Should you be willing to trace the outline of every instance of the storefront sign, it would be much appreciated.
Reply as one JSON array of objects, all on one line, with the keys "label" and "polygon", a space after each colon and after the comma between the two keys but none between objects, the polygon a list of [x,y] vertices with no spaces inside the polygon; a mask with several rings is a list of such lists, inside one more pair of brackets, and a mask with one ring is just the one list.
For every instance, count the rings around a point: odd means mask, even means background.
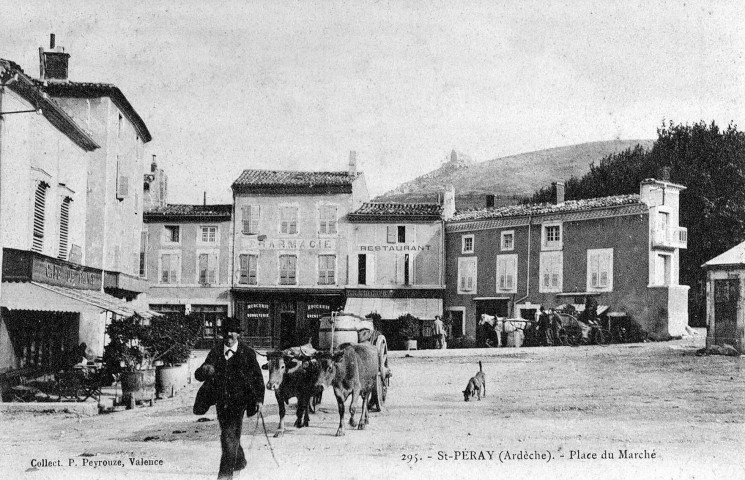
[{"label": "storefront sign", "polygon": [[336,239],[267,239],[260,241],[252,238],[248,248],[263,250],[336,250]]},{"label": "storefront sign", "polygon": [[72,288],[98,290],[102,287],[102,275],[100,270],[92,269],[44,257],[34,256],[32,263],[32,280],[42,283]]},{"label": "storefront sign", "polygon": [[431,251],[431,245],[359,245],[360,251],[366,251],[370,252],[375,251],[386,251],[390,252],[399,251],[397,252],[406,251]]}]

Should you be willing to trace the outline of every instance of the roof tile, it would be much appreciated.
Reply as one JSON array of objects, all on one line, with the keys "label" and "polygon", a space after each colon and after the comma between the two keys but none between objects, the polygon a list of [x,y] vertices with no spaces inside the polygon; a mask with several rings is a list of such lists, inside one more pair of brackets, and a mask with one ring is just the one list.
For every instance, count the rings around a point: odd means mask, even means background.
[{"label": "roof tile", "polygon": [[360,173],[352,174],[346,171],[323,172],[309,171],[280,171],[268,170],[248,169],[243,171],[238,178],[233,184],[233,188],[238,187],[312,187],[335,186],[350,186]]},{"label": "roof tile", "polygon": [[565,201],[561,204],[551,204],[547,203],[501,207],[484,208],[461,211],[457,211],[451,220],[452,222],[523,216],[574,212],[636,204],[645,205],[638,194],[630,194],[589,199]]},{"label": "roof tile", "polygon": [[156,207],[144,213],[146,218],[161,217],[220,217],[231,216],[233,204],[201,205],[175,204],[169,204],[162,207]]},{"label": "roof tile", "polygon": [[414,216],[429,217],[431,216],[438,217],[442,214],[443,208],[440,204],[412,203],[378,203],[370,202],[364,204],[356,211],[350,214],[350,216],[362,217],[397,216]]}]

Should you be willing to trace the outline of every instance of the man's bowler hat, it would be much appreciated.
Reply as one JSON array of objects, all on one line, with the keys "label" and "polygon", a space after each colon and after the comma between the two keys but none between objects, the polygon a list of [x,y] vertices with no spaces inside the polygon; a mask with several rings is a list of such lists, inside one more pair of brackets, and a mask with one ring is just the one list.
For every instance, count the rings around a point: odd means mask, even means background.
[{"label": "man's bowler hat", "polygon": [[222,325],[222,332],[234,332],[241,333],[243,330],[240,322],[237,318],[233,317],[228,317],[223,320]]}]

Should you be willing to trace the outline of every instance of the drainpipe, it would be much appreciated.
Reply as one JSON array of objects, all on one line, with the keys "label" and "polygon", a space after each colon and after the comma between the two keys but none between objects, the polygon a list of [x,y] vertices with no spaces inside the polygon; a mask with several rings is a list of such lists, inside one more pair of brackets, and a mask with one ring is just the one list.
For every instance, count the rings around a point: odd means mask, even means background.
[{"label": "drainpipe", "polygon": [[[235,315],[235,299],[233,293],[235,285],[235,253],[236,231],[236,195],[233,191],[232,219],[230,237],[230,253],[229,268],[230,276],[229,280],[230,290],[230,298],[228,314],[234,317]],[[206,198],[206,191],[205,196]]]},{"label": "drainpipe", "polygon": [[516,304],[518,304],[526,299],[530,296],[530,272],[531,250],[531,233],[532,219],[532,215],[528,215],[528,254],[527,258],[526,281],[526,295],[518,299],[513,302],[513,316],[514,314],[514,309]]}]

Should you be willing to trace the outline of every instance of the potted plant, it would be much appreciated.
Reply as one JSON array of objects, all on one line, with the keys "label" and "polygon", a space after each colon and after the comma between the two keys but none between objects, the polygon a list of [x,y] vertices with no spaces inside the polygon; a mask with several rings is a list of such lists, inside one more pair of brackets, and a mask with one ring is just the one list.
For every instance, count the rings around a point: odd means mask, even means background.
[{"label": "potted plant", "polygon": [[398,335],[403,340],[405,349],[408,350],[417,349],[417,340],[420,334],[420,320],[410,314],[405,314],[398,318]]},{"label": "potted plant", "polygon": [[153,366],[154,357],[153,352],[149,345],[151,327],[145,324],[140,316],[136,315],[115,319],[106,327],[106,332],[110,340],[104,350],[104,362],[109,373],[119,375],[119,379],[122,386],[123,402],[132,407],[136,401],[150,400],[151,405],[155,395],[155,370]]},{"label": "potted plant", "polygon": [[153,359],[156,364],[156,390],[159,395],[175,393],[179,389],[185,387],[189,380],[189,361],[193,347],[200,338],[202,326],[202,319],[195,315],[185,315],[178,313],[171,313],[160,317],[153,318],[151,322],[151,330],[147,341],[150,351],[155,353]]}]

